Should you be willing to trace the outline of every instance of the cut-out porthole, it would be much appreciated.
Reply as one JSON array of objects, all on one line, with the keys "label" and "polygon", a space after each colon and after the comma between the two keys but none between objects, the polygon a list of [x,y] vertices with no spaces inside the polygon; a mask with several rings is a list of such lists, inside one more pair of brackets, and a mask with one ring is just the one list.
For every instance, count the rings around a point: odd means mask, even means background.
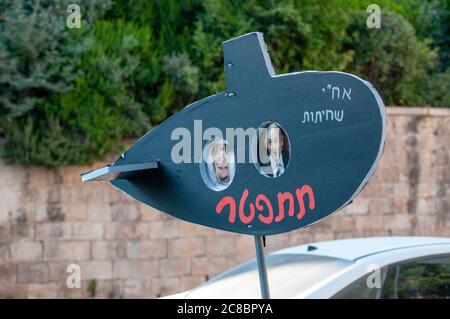
[{"label": "cut-out porthole", "polygon": [[256,142],[253,143],[253,147],[256,147],[256,154],[257,158],[254,162],[255,166],[259,173],[267,177],[275,178],[281,176],[286,170],[289,163],[291,152],[291,148],[289,138],[286,132],[282,126],[275,122],[264,122],[258,129]]},{"label": "cut-out porthole", "polygon": [[218,191],[224,190],[230,186],[234,177],[236,168],[234,152],[227,141],[222,139],[217,139],[210,142],[203,147],[202,161],[200,164],[200,172],[204,182],[211,190]]}]

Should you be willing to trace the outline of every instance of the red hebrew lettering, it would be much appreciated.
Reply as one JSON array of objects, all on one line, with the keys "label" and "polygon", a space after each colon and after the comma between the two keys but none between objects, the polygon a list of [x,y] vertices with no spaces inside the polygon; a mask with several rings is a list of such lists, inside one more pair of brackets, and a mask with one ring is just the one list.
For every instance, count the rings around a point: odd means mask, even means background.
[{"label": "red hebrew lettering", "polygon": [[285,206],[284,204],[286,200],[289,200],[288,215],[293,217],[294,213],[294,199],[293,195],[289,192],[280,193],[282,192],[278,193],[278,208],[279,212],[277,216],[275,217],[275,221],[278,222],[284,219],[284,212]]},{"label": "red hebrew lettering", "polygon": [[308,194],[309,198],[309,206],[310,210],[315,208],[315,203],[314,194],[312,189],[309,185],[305,185],[300,189],[296,189],[296,194],[300,209],[298,214],[297,217],[299,220],[303,218],[305,214],[305,210],[304,197],[305,194]]},{"label": "red hebrew lettering", "polygon": [[274,214],[272,206],[269,200],[265,195],[261,194],[259,195],[258,195],[255,201],[256,209],[260,210],[258,211],[263,211],[263,209],[264,209],[260,202],[264,202],[267,208],[269,213],[267,217],[261,214],[258,215],[259,220],[264,223],[268,224],[272,223]]},{"label": "red hebrew lettering", "polygon": [[[258,217],[259,221],[265,224],[271,224],[274,222],[281,222],[285,217],[286,202],[288,202],[287,209],[287,216],[294,217],[295,213],[295,202],[294,195],[290,192],[280,192],[277,194],[278,212],[276,217],[274,213],[274,207],[269,199],[266,195],[262,194],[257,195],[255,201],[249,201],[249,210],[246,215],[245,207],[249,194],[249,189],[244,189],[239,202],[239,220],[244,224],[249,224],[255,219],[256,211],[258,209]],[[315,209],[315,199],[313,189],[308,185],[304,185],[300,188],[297,188],[295,193],[298,204],[299,210],[296,216],[298,220],[302,219],[306,213],[305,200],[307,194],[308,208],[311,210]],[[236,219],[236,201],[230,196],[225,196],[216,204],[216,212],[220,215],[226,206],[229,206],[229,215],[228,219],[230,223],[235,223]]]},{"label": "red hebrew lettering", "polygon": [[227,205],[229,205],[230,210],[229,211],[229,221],[230,223],[234,223],[236,218],[236,203],[234,199],[230,196],[226,196],[220,200],[216,206],[216,211],[219,215],[222,212],[223,208]]},{"label": "red hebrew lettering", "polygon": [[253,219],[255,215],[255,208],[253,203],[250,203],[250,212],[248,216],[245,215],[244,208],[245,202],[249,194],[249,193],[248,189],[245,189],[241,197],[239,205],[239,215],[241,222],[245,224],[249,224]]}]

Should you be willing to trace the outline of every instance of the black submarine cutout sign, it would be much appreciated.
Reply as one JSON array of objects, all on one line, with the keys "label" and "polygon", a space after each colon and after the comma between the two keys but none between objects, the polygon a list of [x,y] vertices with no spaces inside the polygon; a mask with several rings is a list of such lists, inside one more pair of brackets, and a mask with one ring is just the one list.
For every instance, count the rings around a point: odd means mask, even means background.
[{"label": "black submarine cutout sign", "polygon": [[[182,220],[227,231],[258,236],[274,235],[311,225],[348,205],[362,189],[376,169],[384,148],[386,124],[385,108],[382,99],[371,84],[354,75],[342,72],[307,71],[275,75],[261,32],[254,32],[223,42],[226,91],[194,102],[148,132],[112,164],[82,175],[82,181],[109,180],[113,186],[142,202]],[[228,139],[225,133],[230,128],[240,128],[242,132],[254,127],[254,133],[244,137],[244,145]],[[197,154],[202,154],[200,161],[174,161],[173,154],[186,158],[193,153]],[[219,139],[216,134],[204,139],[204,134],[210,127],[224,134]],[[238,151],[246,155],[243,162],[236,158]],[[265,161],[259,161],[260,154],[265,155]],[[193,148],[194,152],[189,151],[181,145]],[[200,147],[194,145],[200,136]]]}]

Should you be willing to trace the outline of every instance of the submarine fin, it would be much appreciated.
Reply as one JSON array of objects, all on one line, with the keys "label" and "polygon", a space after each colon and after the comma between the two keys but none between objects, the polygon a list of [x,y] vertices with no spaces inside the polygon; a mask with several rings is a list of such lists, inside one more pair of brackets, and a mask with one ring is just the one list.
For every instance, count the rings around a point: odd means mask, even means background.
[{"label": "submarine fin", "polygon": [[159,161],[150,161],[150,162],[130,164],[114,165],[108,165],[96,170],[82,174],[81,176],[83,182],[96,181],[107,180],[111,180],[128,179],[138,175],[144,174],[149,171],[154,170],[159,168]]},{"label": "submarine fin", "polygon": [[260,89],[271,77],[275,76],[275,74],[262,33],[258,32],[252,32],[236,38],[226,41],[222,43],[224,55],[224,61],[227,89],[227,93],[241,94],[252,91],[256,89]]}]

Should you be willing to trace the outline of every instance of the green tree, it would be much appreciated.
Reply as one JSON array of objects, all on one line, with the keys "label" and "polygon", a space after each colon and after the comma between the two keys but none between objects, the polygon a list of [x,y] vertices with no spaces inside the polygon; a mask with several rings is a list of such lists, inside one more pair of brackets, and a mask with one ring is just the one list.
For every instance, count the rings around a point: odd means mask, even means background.
[{"label": "green tree", "polygon": [[415,35],[415,31],[409,22],[400,15],[389,11],[384,11],[382,17],[382,27],[378,29],[370,29],[366,27],[365,22],[367,17],[365,13],[356,14],[352,23],[349,27],[349,36],[345,45],[354,52],[354,58],[346,70],[356,73],[373,84],[381,94],[386,105],[416,105],[424,102],[422,96],[421,88],[415,84],[424,80],[430,71],[435,66],[436,52],[430,49],[428,43],[424,41],[419,41]]},{"label": "green tree", "polygon": [[[8,2],[1,26],[2,35],[0,68],[3,72],[0,79],[1,86],[0,123],[7,143],[3,147],[3,156],[11,162],[52,166],[77,163],[87,163],[118,147],[123,137],[140,135],[148,126],[148,120],[142,109],[141,88],[151,77],[153,61],[152,34],[150,28],[140,28],[122,21],[103,21],[97,19],[105,10],[104,3],[92,7],[81,30],[68,30],[65,24],[65,6],[55,1],[39,2]],[[145,64],[144,68],[140,67],[141,62]]]}]

